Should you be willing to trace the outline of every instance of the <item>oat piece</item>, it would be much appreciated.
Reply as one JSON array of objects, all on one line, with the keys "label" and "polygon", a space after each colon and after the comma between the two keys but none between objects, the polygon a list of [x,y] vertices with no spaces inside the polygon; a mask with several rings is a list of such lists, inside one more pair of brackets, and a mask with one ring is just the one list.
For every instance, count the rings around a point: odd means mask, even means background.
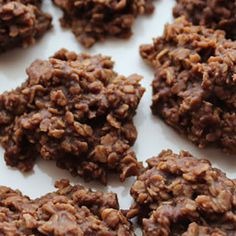
[{"label": "oat piece", "polygon": [[194,26],[183,18],[179,18],[171,25],[167,25],[163,36],[154,40],[153,45],[145,45],[141,46],[141,55],[146,60],[155,68],[155,78],[153,82],[153,100],[152,109],[153,113],[159,115],[171,126],[181,133],[185,134],[188,138],[202,148],[208,145],[215,145],[230,153],[236,153],[236,131],[235,127],[236,117],[236,98],[235,94],[236,84],[236,43],[225,39],[223,31],[216,31],[198,26]]},{"label": "oat piece", "polygon": [[236,39],[236,30],[235,26],[236,22],[236,0],[177,0],[177,3],[173,11],[173,15],[176,17],[184,16],[194,24],[197,25],[202,25],[206,26],[210,28],[225,30],[227,37],[232,39]]},{"label": "oat piece", "polygon": [[134,153],[130,148],[136,140],[137,134],[133,121],[133,117],[144,91],[139,82],[141,77],[137,75],[126,77],[119,75],[113,70],[113,63],[109,57],[100,55],[92,56],[85,54],[77,54],[63,49],[59,51],[49,60],[36,60],[27,70],[28,80],[15,90],[0,95],[0,141],[5,150],[5,158],[7,165],[19,168],[22,172],[31,170],[38,155],[45,160],[55,160],[58,166],[67,169],[74,175],[79,175],[88,180],[97,178],[105,184],[108,171],[118,172],[122,181],[127,177],[138,173],[140,166]]},{"label": "oat piece", "polygon": [[17,0],[13,1],[9,0],[0,0],[0,53],[9,49],[16,47],[26,47],[34,43],[36,39],[40,38],[45,32],[51,28],[51,23],[52,19],[50,15],[41,11],[41,0]]},{"label": "oat piece", "polygon": [[138,215],[143,228],[144,236],[150,236],[154,235],[157,236],[196,236],[200,235],[223,236],[236,234],[236,182],[230,179],[220,170],[212,167],[209,161],[201,159],[197,159],[187,152],[183,151],[178,155],[169,150],[163,152],[158,156],[147,160],[148,166],[144,172],[137,179],[131,189],[131,194],[136,202],[128,213],[127,217],[132,217]]},{"label": "oat piece", "polygon": [[59,191],[51,193],[32,201],[28,196],[24,196],[19,192],[3,186],[0,186],[0,235],[9,236],[17,235],[18,236],[30,236],[34,235],[41,236],[45,235],[56,236],[90,236],[94,235],[119,236],[134,236],[133,228],[131,224],[119,209],[116,193],[109,193],[95,192],[80,185],[71,186],[67,180],[61,180],[55,184]]},{"label": "oat piece", "polygon": [[52,0],[56,5],[63,10],[64,14],[63,18],[61,19],[61,23],[63,27],[71,28],[78,41],[85,47],[89,48],[98,41],[104,41],[106,37],[110,36],[120,38],[129,38],[132,34],[132,26],[136,17],[140,15],[149,14],[153,12],[154,8],[153,4],[153,0],[120,0],[116,1],[112,0]]}]

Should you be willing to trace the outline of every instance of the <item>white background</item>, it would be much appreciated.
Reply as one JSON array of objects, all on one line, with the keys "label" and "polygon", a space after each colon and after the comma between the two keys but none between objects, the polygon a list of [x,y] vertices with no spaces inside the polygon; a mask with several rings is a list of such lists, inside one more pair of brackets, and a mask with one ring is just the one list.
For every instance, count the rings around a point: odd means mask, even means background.
[{"label": "white background", "polygon": [[[158,154],[163,149],[171,149],[175,151],[186,150],[199,157],[211,160],[214,166],[219,167],[226,172],[229,177],[235,178],[236,166],[236,158],[226,155],[219,150],[209,149],[200,150],[183,137],[180,136],[157,117],[153,117],[150,110],[151,100],[151,82],[153,78],[153,72],[151,68],[144,63],[139,55],[139,45],[146,43],[151,43],[151,39],[162,34],[165,23],[172,21],[172,8],[174,5],[175,0],[161,0],[156,3],[156,9],[154,14],[149,17],[138,17],[133,28],[134,34],[130,40],[107,40],[103,43],[96,44],[89,52],[94,54],[99,53],[111,56],[115,62],[115,70],[119,73],[127,76],[133,73],[138,73],[144,77],[142,84],[147,90],[140,104],[135,119],[135,123],[138,130],[138,138],[134,147],[139,160],[144,161],[149,158]],[[61,11],[52,6],[51,1],[45,0],[44,9],[53,15],[53,19],[54,28],[42,38],[39,42],[27,49],[16,49],[0,55],[0,92],[14,88],[22,83],[26,78],[25,70],[36,58],[46,59],[62,47],[79,52],[86,50],[80,46],[73,35],[69,30],[64,30],[60,27],[58,19],[61,17]],[[25,194],[33,198],[38,197],[54,189],[53,185],[56,179],[63,178],[69,178],[74,183],[84,183],[80,178],[72,178],[67,172],[56,167],[54,162],[42,161],[39,160],[31,173],[25,175],[14,169],[6,167],[3,158],[4,151],[0,148],[0,185],[5,185],[15,189],[19,189]],[[130,178],[124,183],[120,183],[117,178],[111,177],[106,188],[94,182],[85,185],[93,188],[106,191],[115,191],[118,195],[121,208],[125,209],[130,206],[131,200],[129,193],[129,189],[135,178]]]}]

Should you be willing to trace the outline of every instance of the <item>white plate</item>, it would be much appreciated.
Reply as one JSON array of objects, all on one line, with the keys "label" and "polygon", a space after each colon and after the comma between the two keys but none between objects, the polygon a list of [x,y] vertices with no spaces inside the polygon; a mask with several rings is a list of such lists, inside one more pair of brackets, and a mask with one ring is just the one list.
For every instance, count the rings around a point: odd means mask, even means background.
[{"label": "white plate", "polygon": [[[145,162],[146,159],[158,154],[164,149],[171,149],[177,152],[180,150],[187,150],[198,157],[209,159],[215,167],[219,167],[226,172],[229,177],[236,178],[236,158],[225,155],[220,150],[210,149],[200,150],[187,140],[179,135],[159,119],[152,116],[150,109],[152,89],[150,85],[153,78],[153,71],[142,60],[139,55],[139,45],[146,43],[151,43],[152,38],[161,35],[163,31],[164,24],[172,21],[172,8],[175,2],[174,0],[161,0],[156,3],[156,9],[154,14],[149,17],[140,17],[137,19],[133,29],[134,33],[130,40],[108,40],[103,43],[96,44],[89,52],[93,54],[100,53],[111,56],[115,62],[115,70],[119,73],[127,76],[133,73],[137,73],[144,76],[142,83],[147,90],[140,104],[135,119],[135,123],[138,130],[138,138],[134,147],[139,160]],[[1,55],[0,56],[0,92],[14,88],[22,83],[26,78],[25,70],[36,58],[45,59],[52,55],[59,49],[63,47],[78,52],[84,51],[70,31],[61,29],[58,19],[61,17],[61,11],[52,6],[51,1],[45,1],[44,8],[53,15],[54,29],[48,33],[35,45],[27,49],[16,49]],[[33,198],[38,197],[54,189],[53,185],[55,181],[60,178],[68,178],[74,183],[84,183],[80,178],[74,178],[69,175],[67,171],[57,168],[54,162],[38,161],[34,168],[34,171],[25,175],[14,169],[6,167],[3,158],[4,151],[0,148],[0,185],[5,185],[15,189],[19,189],[25,194]],[[93,182],[85,185],[96,189],[117,192],[121,208],[125,209],[129,208],[131,201],[129,194],[129,190],[134,178],[130,178],[124,183],[119,183],[118,178],[109,180],[107,188]]]}]

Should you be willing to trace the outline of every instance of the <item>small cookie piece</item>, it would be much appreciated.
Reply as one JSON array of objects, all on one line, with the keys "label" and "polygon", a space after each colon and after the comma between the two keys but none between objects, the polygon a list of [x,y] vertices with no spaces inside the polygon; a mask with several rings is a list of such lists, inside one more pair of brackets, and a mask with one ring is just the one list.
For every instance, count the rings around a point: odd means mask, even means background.
[{"label": "small cookie piece", "polygon": [[162,152],[159,156],[151,158],[147,161],[148,165],[145,172],[139,176],[131,189],[131,194],[136,202],[128,213],[127,217],[132,217],[138,215],[143,228],[143,232],[145,236],[173,236],[187,236],[192,235],[196,236],[205,235],[217,236],[236,235],[236,182],[230,179],[220,170],[212,167],[209,161],[201,159],[197,159],[187,152],[183,151],[178,155],[169,150]]},{"label": "small cookie piece", "polygon": [[33,201],[28,197],[22,195],[20,191],[15,191],[7,187],[0,186],[0,235],[9,236],[17,235],[18,236],[46,235],[55,236],[69,236],[104,235],[111,236],[115,235],[120,236],[134,236],[133,228],[131,224],[119,209],[119,206],[116,194],[110,193],[95,192],[80,185],[71,186],[68,181],[64,180],[56,182],[57,191],[46,195]]},{"label": "small cookie piece", "polygon": [[236,30],[235,26],[236,22],[236,0],[177,0],[177,4],[174,8],[173,13],[174,17],[179,17],[184,16],[195,25],[203,25],[209,28],[225,30],[227,38],[235,40],[236,38]]},{"label": "small cookie piece", "polygon": [[71,28],[78,41],[85,47],[89,48],[98,41],[104,41],[106,37],[110,36],[120,38],[129,38],[132,34],[132,26],[136,17],[139,15],[147,14],[151,14],[154,9],[153,3],[152,5],[153,0],[120,0],[116,1],[112,0],[52,0],[56,5],[63,10],[64,14],[63,18],[61,19],[61,23],[63,27]]},{"label": "small cookie piece", "polygon": [[236,42],[225,39],[224,31],[209,29],[202,26],[194,26],[183,18],[179,18],[172,24],[165,26],[164,36],[155,39],[153,45],[145,45],[141,46],[141,55],[146,60],[155,68],[155,78],[153,82],[153,98],[152,109],[153,113],[162,117],[166,123],[175,128],[179,133],[184,134],[193,142],[201,148],[210,145],[220,147],[225,151],[229,153],[236,153],[236,131],[235,127],[236,117],[236,98],[235,94],[236,84]]},{"label": "small cookie piece", "polygon": [[59,51],[48,60],[36,60],[27,70],[28,80],[15,90],[0,95],[0,141],[5,150],[5,159],[7,164],[23,171],[31,170],[38,155],[45,160],[55,160],[58,166],[66,169],[74,175],[80,175],[87,180],[98,179],[105,184],[107,173],[111,171],[120,173],[120,178],[123,182],[126,177],[138,174],[141,164],[137,162],[136,156],[130,148],[135,141],[138,134],[132,120],[145,89],[139,83],[142,77],[135,75],[125,77],[116,73],[113,69],[113,63],[110,58],[102,55],[91,56],[87,54],[78,54],[64,50]]},{"label": "small cookie piece", "polygon": [[51,28],[51,23],[52,19],[50,15],[41,11],[41,0],[13,0],[15,1],[7,0],[0,0],[0,53],[16,47],[26,47],[32,44],[48,30]]}]

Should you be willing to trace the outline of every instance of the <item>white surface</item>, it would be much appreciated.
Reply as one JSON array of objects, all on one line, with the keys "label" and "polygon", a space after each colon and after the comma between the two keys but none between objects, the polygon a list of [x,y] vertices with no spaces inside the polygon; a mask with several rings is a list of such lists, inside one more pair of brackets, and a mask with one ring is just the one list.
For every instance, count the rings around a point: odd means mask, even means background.
[{"label": "white surface", "polygon": [[[127,76],[133,73],[137,73],[144,76],[142,83],[147,90],[141,102],[136,116],[135,121],[139,136],[134,147],[139,160],[145,161],[146,159],[158,154],[163,149],[170,149],[177,151],[182,149],[187,150],[198,157],[205,158],[211,160],[215,167],[219,167],[226,172],[229,177],[236,178],[236,159],[224,154],[219,150],[212,150],[210,149],[200,150],[183,137],[181,137],[174,131],[157,118],[152,116],[150,109],[151,101],[151,82],[153,78],[153,71],[142,60],[139,55],[139,45],[151,42],[152,38],[162,34],[164,24],[172,21],[171,9],[174,4],[174,0],[160,0],[156,5],[156,12],[150,17],[142,17],[138,18],[133,28],[134,34],[130,40],[108,40],[101,44],[96,44],[89,52],[94,54],[99,53],[111,56],[115,62],[115,70],[119,73]],[[59,49],[64,47],[70,50],[74,50],[79,53],[84,50],[75,39],[73,35],[70,31],[64,31],[59,25],[58,19],[62,13],[51,5],[51,1],[46,1],[44,8],[54,16],[54,29],[48,33],[35,45],[25,50],[17,49],[0,55],[0,92],[14,88],[19,85],[26,79],[25,68],[29,66],[36,58],[45,59],[52,55]],[[0,148],[0,184],[19,189],[25,194],[33,198],[38,197],[50,191],[54,190],[53,184],[56,179],[63,178],[69,178],[73,183],[84,182],[79,178],[72,178],[67,172],[56,167],[54,162],[38,161],[34,168],[34,172],[24,175],[16,170],[6,167],[3,158],[3,150]],[[108,188],[95,183],[86,184],[87,186],[102,190],[114,191],[118,194],[121,208],[128,208],[131,201],[129,194],[129,189],[134,179],[130,178],[124,183],[120,183],[116,177],[108,182]]]}]

